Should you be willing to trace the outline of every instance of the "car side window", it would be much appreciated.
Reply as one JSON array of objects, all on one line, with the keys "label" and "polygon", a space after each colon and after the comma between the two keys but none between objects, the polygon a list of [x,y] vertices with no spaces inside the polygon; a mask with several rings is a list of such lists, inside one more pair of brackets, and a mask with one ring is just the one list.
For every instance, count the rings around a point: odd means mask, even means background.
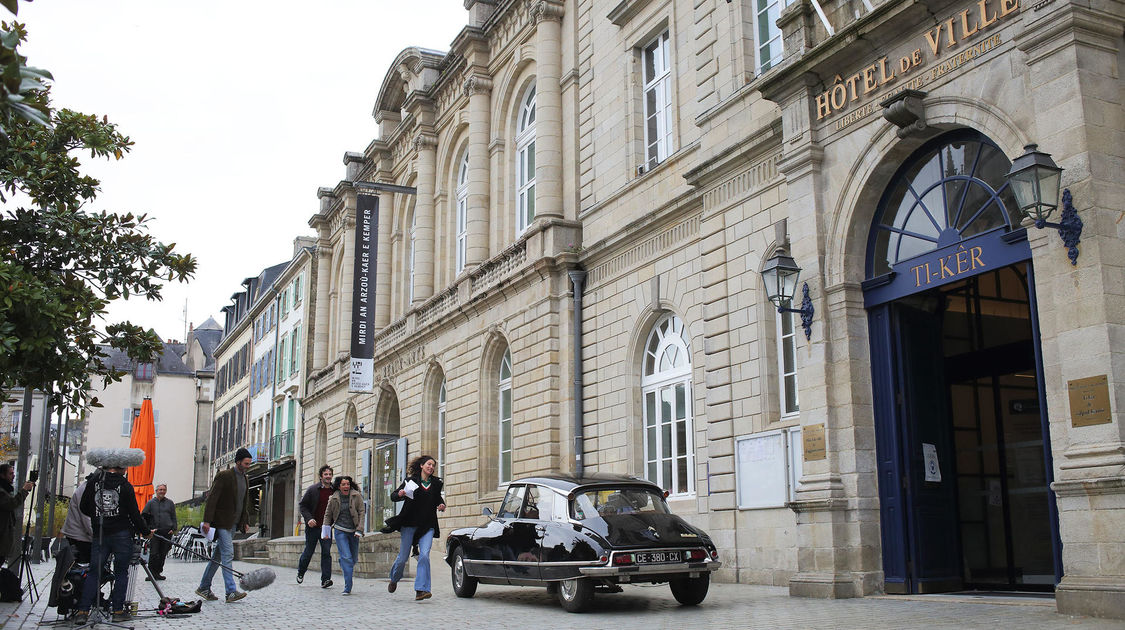
[{"label": "car side window", "polygon": [[499,518],[516,518],[520,513],[526,489],[526,485],[510,486],[505,497],[497,516]]},{"label": "car side window", "polygon": [[528,487],[527,498],[522,515],[523,518],[539,520],[559,520],[557,505],[557,497],[556,493],[546,488],[532,485]]}]

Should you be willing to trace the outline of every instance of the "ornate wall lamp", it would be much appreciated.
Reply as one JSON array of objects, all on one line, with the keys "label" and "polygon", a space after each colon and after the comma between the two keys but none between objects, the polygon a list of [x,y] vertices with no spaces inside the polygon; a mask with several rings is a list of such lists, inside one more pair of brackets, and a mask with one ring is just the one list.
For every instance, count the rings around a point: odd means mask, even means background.
[{"label": "ornate wall lamp", "polygon": [[790,308],[794,297],[801,269],[787,253],[784,248],[778,248],[775,252],[766,262],[761,273],[766,289],[769,300],[776,306],[779,313],[787,312],[800,314],[803,329],[807,340],[811,340],[811,325],[814,314],[813,304],[809,296],[809,289],[807,283],[803,284],[802,291],[803,298],[799,309]]},{"label": "ornate wall lamp", "polygon": [[1006,176],[1021,212],[1031,219],[1038,230],[1047,227],[1056,228],[1068,251],[1068,257],[1074,266],[1079,253],[1078,247],[1083,227],[1083,223],[1072,205],[1070,189],[1063,190],[1062,197],[1063,210],[1059,224],[1046,221],[1058,206],[1062,167],[1058,167],[1048,154],[1039,151],[1036,143],[1024,146],[1025,153],[1014,160]]}]

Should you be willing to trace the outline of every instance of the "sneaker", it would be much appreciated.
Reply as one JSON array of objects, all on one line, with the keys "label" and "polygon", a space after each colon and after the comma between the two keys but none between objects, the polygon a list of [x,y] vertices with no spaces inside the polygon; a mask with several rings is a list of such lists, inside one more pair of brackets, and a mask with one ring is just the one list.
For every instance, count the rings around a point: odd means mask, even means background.
[{"label": "sneaker", "polygon": [[341,592],[343,596],[348,596],[352,593],[348,590],[345,590]]},{"label": "sneaker", "polygon": [[299,585],[303,583],[304,576],[302,573],[298,573],[296,577],[296,581]]},{"label": "sneaker", "polygon": [[432,597],[432,593],[428,591],[416,591],[416,601],[419,601],[431,598]]},{"label": "sneaker", "polygon": [[396,591],[397,587],[397,582],[393,581],[392,581],[388,583],[387,589],[389,593],[393,593]]},{"label": "sneaker", "polygon": [[202,598],[207,601],[215,601],[219,598],[209,589],[201,588],[195,589],[195,594],[199,595]]},{"label": "sneaker", "polygon": [[225,599],[226,603],[230,603],[235,602],[244,598],[247,596],[247,592],[235,591],[227,594]]},{"label": "sneaker", "polygon": [[156,574],[158,575],[155,575],[156,580],[165,580],[167,579],[166,576],[165,576],[161,574]]},{"label": "sneaker", "polygon": [[332,586],[333,586],[333,580],[330,579],[322,581],[321,586],[323,588],[328,588]]},{"label": "sneaker", "polygon": [[116,611],[112,613],[112,621],[116,623],[122,622],[129,621],[131,617],[129,611],[121,610],[123,611]]}]

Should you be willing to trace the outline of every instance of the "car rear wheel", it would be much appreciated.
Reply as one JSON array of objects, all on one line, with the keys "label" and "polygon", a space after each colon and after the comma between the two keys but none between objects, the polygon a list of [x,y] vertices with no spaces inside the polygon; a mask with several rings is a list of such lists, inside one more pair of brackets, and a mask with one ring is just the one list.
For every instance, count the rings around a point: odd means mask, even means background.
[{"label": "car rear wheel", "polygon": [[478,579],[467,575],[465,567],[463,550],[459,548],[455,550],[451,574],[452,586],[456,596],[462,598],[471,598],[475,594],[478,584]]},{"label": "car rear wheel", "polygon": [[562,607],[568,612],[577,613],[586,611],[592,602],[594,593],[594,586],[588,578],[572,578],[558,583],[557,596]]},{"label": "car rear wheel", "polygon": [[709,574],[705,574],[695,578],[687,577],[674,579],[670,581],[670,587],[673,595],[680,604],[690,606],[697,605],[703,601],[707,594],[709,586]]}]

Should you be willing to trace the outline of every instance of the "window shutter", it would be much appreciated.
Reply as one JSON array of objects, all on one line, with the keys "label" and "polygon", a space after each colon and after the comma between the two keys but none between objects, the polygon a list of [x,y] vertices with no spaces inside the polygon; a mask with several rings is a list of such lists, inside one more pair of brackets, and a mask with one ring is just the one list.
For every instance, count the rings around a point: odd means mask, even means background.
[{"label": "window shutter", "polygon": [[127,408],[123,410],[121,433],[122,436],[131,436],[132,420],[132,409]]},{"label": "window shutter", "polygon": [[155,437],[159,437],[160,433],[160,410],[154,410],[154,433]]}]

